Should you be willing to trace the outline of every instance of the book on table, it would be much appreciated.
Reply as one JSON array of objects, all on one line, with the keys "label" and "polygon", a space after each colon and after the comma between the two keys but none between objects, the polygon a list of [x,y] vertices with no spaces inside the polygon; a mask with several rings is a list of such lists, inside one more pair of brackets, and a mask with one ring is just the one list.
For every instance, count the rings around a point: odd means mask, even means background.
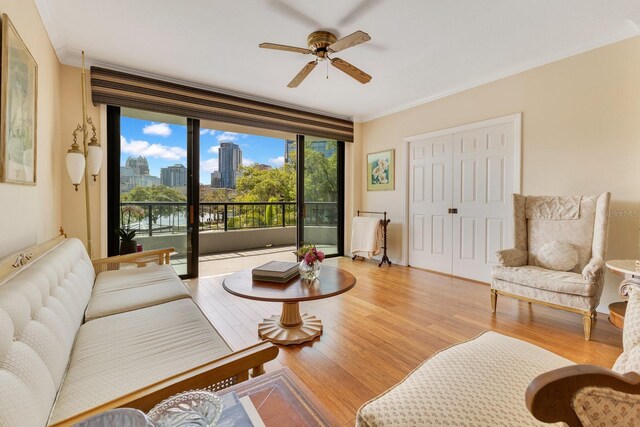
[{"label": "book on table", "polygon": [[278,261],[271,261],[252,270],[252,275],[255,280],[271,281],[283,283],[292,279],[299,274],[298,267],[298,263],[294,262]]},{"label": "book on table", "polygon": [[252,279],[254,280],[261,281],[279,283],[286,283],[293,279],[298,277],[299,275],[299,271],[295,271],[290,274],[290,275],[282,277],[261,276],[257,275],[252,275]]}]

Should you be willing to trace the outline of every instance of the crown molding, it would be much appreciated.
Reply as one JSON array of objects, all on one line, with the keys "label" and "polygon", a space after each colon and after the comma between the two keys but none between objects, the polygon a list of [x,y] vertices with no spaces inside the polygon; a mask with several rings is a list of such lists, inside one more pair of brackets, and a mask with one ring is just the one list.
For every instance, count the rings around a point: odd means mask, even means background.
[{"label": "crown molding", "polygon": [[[355,115],[351,116],[337,115],[327,111],[312,109],[307,107],[255,96],[250,94],[232,91],[213,86],[172,78],[157,74],[145,72],[87,58],[87,66],[93,65],[142,76],[213,91],[229,95],[242,97],[256,101],[265,102],[284,107],[293,108],[312,113],[324,115],[341,119],[351,120],[355,123],[362,123],[384,117],[453,95],[508,77],[573,56],[630,38],[640,35],[640,16],[627,17],[622,28],[618,31],[608,35],[580,43],[557,54],[541,56],[501,71],[490,73],[475,80],[453,87],[444,90],[434,94],[396,105],[368,115]],[[50,0],[34,0],[51,42],[52,46],[61,46],[60,32],[50,10]],[[82,49],[66,45],[55,50],[60,64],[81,67],[80,53]]]},{"label": "crown molding", "polygon": [[440,92],[436,94],[405,103],[397,105],[373,114],[362,116],[353,116],[354,123],[362,123],[384,117],[453,95],[508,77],[542,66],[621,41],[640,35],[640,25],[630,19],[626,19],[626,25],[621,30],[613,34],[579,44],[558,54],[544,56],[528,61],[522,63],[503,71],[492,73],[478,79]]}]

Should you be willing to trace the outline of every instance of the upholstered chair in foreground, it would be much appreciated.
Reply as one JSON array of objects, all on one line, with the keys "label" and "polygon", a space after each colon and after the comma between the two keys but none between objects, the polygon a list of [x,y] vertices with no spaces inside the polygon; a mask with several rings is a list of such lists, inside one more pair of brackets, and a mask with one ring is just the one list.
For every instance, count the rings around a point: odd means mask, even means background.
[{"label": "upholstered chair in foreground", "polygon": [[610,193],[590,196],[531,196],[513,195],[515,248],[499,251],[497,255],[499,264],[492,268],[491,296],[492,310],[495,314],[498,295],[504,295],[583,315],[584,335],[586,340],[590,339],[591,327],[602,292],[604,277],[604,260],[607,238],[608,213]]}]

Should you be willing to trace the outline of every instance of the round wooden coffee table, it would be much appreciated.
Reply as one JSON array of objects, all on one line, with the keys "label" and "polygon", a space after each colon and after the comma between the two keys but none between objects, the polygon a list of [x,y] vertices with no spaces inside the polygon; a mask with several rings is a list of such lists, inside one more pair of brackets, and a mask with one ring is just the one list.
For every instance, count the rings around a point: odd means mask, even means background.
[{"label": "round wooden coffee table", "polygon": [[258,326],[259,337],[273,343],[286,345],[303,343],[312,340],[322,334],[322,323],[320,319],[306,313],[301,314],[299,308],[299,302],[327,298],[346,292],[355,286],[356,280],[352,274],[342,269],[326,266],[322,266],[319,279],[311,282],[303,280],[299,277],[283,284],[254,280],[250,269],[244,270],[228,276],[223,283],[224,289],[234,295],[244,298],[261,301],[279,302],[283,303],[281,315],[274,315],[268,319],[264,319]]}]

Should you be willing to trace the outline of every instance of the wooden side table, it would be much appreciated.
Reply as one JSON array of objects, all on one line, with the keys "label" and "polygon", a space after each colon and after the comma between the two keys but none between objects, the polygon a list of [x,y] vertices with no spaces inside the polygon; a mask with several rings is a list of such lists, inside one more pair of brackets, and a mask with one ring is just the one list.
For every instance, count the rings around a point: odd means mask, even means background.
[{"label": "wooden side table", "polygon": [[624,325],[624,319],[627,306],[627,302],[616,302],[609,305],[609,312],[610,310],[609,319],[610,323],[619,329],[623,329]]}]

